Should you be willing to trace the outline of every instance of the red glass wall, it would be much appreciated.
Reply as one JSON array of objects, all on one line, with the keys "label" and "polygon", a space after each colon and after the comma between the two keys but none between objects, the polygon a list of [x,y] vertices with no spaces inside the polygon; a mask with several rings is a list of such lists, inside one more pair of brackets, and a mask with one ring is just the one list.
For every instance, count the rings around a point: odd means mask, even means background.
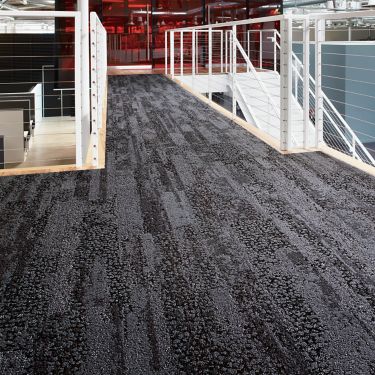
[{"label": "red glass wall", "polygon": [[151,8],[151,0],[103,0],[102,17],[102,22],[108,33],[108,57],[109,65],[116,65],[120,66],[127,65],[147,65],[151,64],[151,19],[152,15]]},{"label": "red glass wall", "polygon": [[165,31],[171,29],[201,25],[205,23],[201,0],[155,0],[153,8],[153,53],[152,55],[154,68],[160,68],[164,67]]},{"label": "red glass wall", "polygon": [[[169,29],[226,22],[249,18],[262,17],[279,13],[282,6],[281,0],[237,0],[233,1],[197,0],[90,0],[90,10],[96,11],[108,33],[108,64],[114,66],[145,65],[151,65],[155,68],[164,68],[164,61],[165,31]],[[75,0],[58,0],[60,10],[72,10]],[[244,26],[241,30],[246,35],[248,27]]]}]

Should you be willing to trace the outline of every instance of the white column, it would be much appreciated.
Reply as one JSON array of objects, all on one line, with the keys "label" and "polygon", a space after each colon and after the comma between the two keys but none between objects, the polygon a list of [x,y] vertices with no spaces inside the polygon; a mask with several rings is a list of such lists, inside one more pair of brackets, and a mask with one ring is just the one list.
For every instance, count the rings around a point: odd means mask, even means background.
[{"label": "white column", "polygon": [[82,140],[81,147],[82,152],[80,160],[77,160],[77,165],[82,166],[85,161],[90,139],[90,73],[89,68],[90,64],[89,47],[89,4],[88,0],[78,0],[77,7],[81,14],[81,119],[82,117],[81,136]]},{"label": "white column", "polygon": [[281,109],[280,118],[281,122],[280,131],[280,146],[281,150],[286,151],[291,148],[292,130],[292,114],[291,110],[292,90],[292,20],[287,18],[282,20],[281,21],[281,36],[280,45],[281,49],[280,54],[280,101]]}]

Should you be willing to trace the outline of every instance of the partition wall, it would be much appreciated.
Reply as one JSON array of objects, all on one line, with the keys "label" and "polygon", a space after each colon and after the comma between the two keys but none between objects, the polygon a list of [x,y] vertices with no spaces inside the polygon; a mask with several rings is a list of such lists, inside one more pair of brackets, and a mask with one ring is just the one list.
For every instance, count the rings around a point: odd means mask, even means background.
[{"label": "partition wall", "polygon": [[[108,65],[113,66],[144,66],[156,68],[164,68],[164,53],[165,43],[164,36],[166,30],[184,27],[218,23],[229,21],[280,14],[282,5],[281,0],[228,0],[224,1],[202,0],[90,0],[90,10],[97,13],[107,31],[108,39]],[[75,3],[70,0],[56,1],[56,9],[61,10],[75,10]]]}]

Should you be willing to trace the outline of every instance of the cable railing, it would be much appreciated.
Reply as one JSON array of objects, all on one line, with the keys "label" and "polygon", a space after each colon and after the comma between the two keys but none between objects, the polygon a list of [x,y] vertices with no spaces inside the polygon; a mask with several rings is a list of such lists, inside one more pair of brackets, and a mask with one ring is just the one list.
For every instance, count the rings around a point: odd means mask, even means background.
[{"label": "cable railing", "polygon": [[[375,112],[369,103],[375,96],[357,86],[361,82],[372,88],[375,82],[366,82],[363,74],[370,74],[373,70],[366,60],[372,61],[375,55],[371,49],[375,41],[354,40],[364,33],[352,31],[351,41],[344,41],[342,34],[337,41],[330,33],[330,27],[338,22],[360,17],[374,17],[375,11],[360,12],[355,13],[294,15],[277,16],[171,30],[166,31],[165,66],[166,74],[206,96],[210,102],[215,102],[232,114],[233,118],[239,117],[269,134],[279,145],[279,150],[322,148],[326,146],[367,164],[375,166]],[[361,46],[367,50],[347,50],[343,52],[335,47],[340,44]],[[344,98],[331,94],[342,90]],[[345,60],[363,58],[360,63]],[[340,62],[328,60],[333,58],[345,59]],[[341,88],[340,81],[345,82],[345,89]],[[297,49],[298,44],[303,46],[302,52]],[[344,70],[348,74],[342,76]]]},{"label": "cable railing", "polygon": [[[84,12],[50,11],[0,11],[2,16],[12,17],[18,26],[17,32],[9,28],[0,28],[0,169],[25,169],[55,166],[66,166],[78,168],[98,166],[98,149],[96,129],[101,127],[103,120],[103,109],[106,99],[106,43],[104,29],[96,15],[92,14],[91,46],[89,37],[88,19],[83,16]],[[35,23],[47,20],[53,27],[45,31],[39,29],[35,32],[29,28],[24,29],[28,32],[20,33],[23,23],[31,19]],[[91,72],[91,111],[90,108],[90,66],[96,70]],[[90,55],[91,48],[91,65],[89,59]]]},{"label": "cable railing", "polygon": [[[325,93],[324,90],[321,90],[323,101],[323,139],[327,145],[341,152],[366,163],[375,166],[375,161],[373,157],[343,117],[338,111],[335,106]],[[293,81],[295,86],[293,92],[294,96],[301,106],[303,106],[303,90],[299,89],[303,87],[303,77],[304,65],[298,57],[296,53],[292,51]],[[311,74],[309,74],[309,108],[315,108],[315,93],[316,85],[315,80]],[[310,119],[315,125],[315,114],[310,112]],[[276,48],[280,50],[280,45],[275,41]],[[338,66],[333,64],[321,64],[328,66]],[[276,35],[280,38],[279,32],[275,30]],[[340,56],[346,56],[344,53]]]}]

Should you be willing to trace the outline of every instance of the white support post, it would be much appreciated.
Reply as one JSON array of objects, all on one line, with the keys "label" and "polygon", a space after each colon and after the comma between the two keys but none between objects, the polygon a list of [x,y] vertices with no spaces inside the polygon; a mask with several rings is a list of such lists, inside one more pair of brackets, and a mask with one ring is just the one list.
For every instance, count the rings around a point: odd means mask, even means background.
[{"label": "white support post", "polygon": [[165,31],[165,73],[167,76],[168,72],[168,31]]},{"label": "white support post", "polygon": [[196,64],[196,43],[195,39],[196,35],[196,31],[194,30],[192,30],[192,72],[193,80],[196,73],[196,68],[195,70]]},{"label": "white support post", "polygon": [[309,96],[310,80],[310,21],[308,18],[303,21],[303,112],[304,136],[303,147],[306,148],[310,146],[309,134],[310,114]]},{"label": "white support post", "polygon": [[82,108],[81,71],[82,68],[81,63],[81,19],[79,15],[76,15],[75,20],[74,47],[75,45],[74,60],[75,88],[75,111],[76,151],[76,163],[78,166],[81,165],[82,159]]},{"label": "white support post", "polygon": [[323,141],[323,103],[322,80],[322,42],[324,41],[325,29],[325,20],[316,19],[315,24],[315,147],[319,148]]},{"label": "white support post", "polygon": [[273,46],[274,62],[274,70],[276,73],[277,69],[277,38],[276,40],[277,36],[276,31],[274,28],[273,35]]},{"label": "white support post", "polygon": [[171,78],[174,79],[174,44],[174,31],[171,31],[170,34],[170,66]]},{"label": "white support post", "polygon": [[183,75],[183,66],[184,62],[183,45],[183,31],[180,31],[180,72],[181,78]]},{"label": "white support post", "polygon": [[223,30],[220,30],[220,59],[221,73],[223,73]]},{"label": "white support post", "polygon": [[226,29],[225,32],[225,73],[228,73],[228,33]]},{"label": "white support post", "polygon": [[98,53],[97,26],[96,17],[97,17],[95,13],[90,13],[90,25],[91,31],[90,40],[91,46],[90,50],[91,54],[91,103],[92,141],[92,163],[96,168],[99,164],[99,146],[98,123],[99,120],[98,115],[98,107],[100,104],[98,101],[98,68],[97,64],[98,58]]},{"label": "white support post", "polygon": [[236,92],[235,86],[234,81],[235,83],[235,77],[237,70],[237,47],[235,41],[235,40],[237,33],[237,26],[233,24],[232,31],[232,65],[232,112],[233,116],[237,116],[237,104],[235,92]]},{"label": "white support post", "polygon": [[199,62],[199,43],[198,45],[199,41],[199,31],[197,31],[197,33],[195,37],[196,39],[196,49],[195,47],[196,51],[196,74],[200,73],[199,72],[198,70]]},{"label": "white support post", "polygon": [[248,30],[247,33],[247,53],[250,60],[250,44],[251,34],[251,30]]},{"label": "white support post", "polygon": [[212,75],[212,27],[209,27],[208,34],[208,53],[209,51],[208,68],[209,68],[208,73],[208,84],[209,96],[209,100],[212,101],[212,93],[211,89]]},{"label": "white support post", "polygon": [[280,45],[281,49],[280,54],[280,93],[281,119],[280,136],[280,147],[282,151],[287,151],[291,148],[292,130],[292,113],[291,109],[292,95],[292,24],[291,19],[286,18],[286,19],[281,20],[281,38]]},{"label": "white support post", "polygon": [[260,49],[259,47],[260,53],[260,69],[264,68],[263,67],[263,34],[262,30],[258,31],[260,32]]},{"label": "white support post", "polygon": [[229,72],[232,73],[233,71],[233,36],[232,32],[234,31],[230,31],[229,34]]},{"label": "white support post", "polygon": [[78,0],[77,7],[81,15],[81,49],[80,53],[81,57],[81,116],[82,120],[81,131],[81,157],[76,160],[78,166],[82,166],[86,160],[86,157],[89,145],[90,133],[90,72],[88,68],[90,63],[89,44],[89,7],[88,0]]}]

